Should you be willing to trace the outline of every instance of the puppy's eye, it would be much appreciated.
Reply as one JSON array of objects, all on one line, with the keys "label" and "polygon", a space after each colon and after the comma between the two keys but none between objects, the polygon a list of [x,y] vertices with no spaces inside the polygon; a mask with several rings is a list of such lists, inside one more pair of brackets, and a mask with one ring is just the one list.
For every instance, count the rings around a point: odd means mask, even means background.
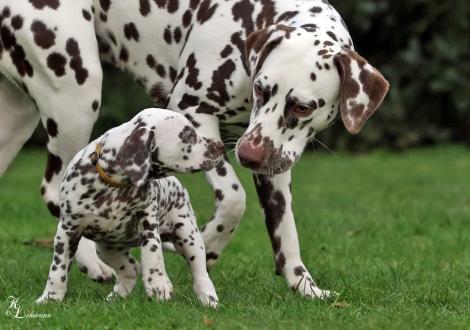
[{"label": "puppy's eye", "polygon": [[304,105],[297,105],[293,108],[292,112],[298,117],[306,117],[312,114],[313,110],[313,109]]}]

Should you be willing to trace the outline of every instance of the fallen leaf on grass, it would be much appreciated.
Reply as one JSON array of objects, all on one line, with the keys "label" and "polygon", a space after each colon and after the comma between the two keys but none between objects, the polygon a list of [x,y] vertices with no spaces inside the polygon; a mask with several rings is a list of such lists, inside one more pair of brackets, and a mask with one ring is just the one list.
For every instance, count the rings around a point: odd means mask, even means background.
[{"label": "fallen leaf on grass", "polygon": [[210,327],[214,325],[214,321],[208,318],[206,314],[205,316],[204,314],[203,319],[202,321],[205,326]]},{"label": "fallen leaf on grass", "polygon": [[345,301],[339,301],[335,303],[331,306],[333,307],[338,308],[346,308],[350,307],[350,304]]},{"label": "fallen leaf on grass", "polygon": [[31,239],[33,240],[25,241],[22,243],[25,245],[29,245],[43,247],[52,248],[53,246],[53,242],[55,242],[51,239]]}]

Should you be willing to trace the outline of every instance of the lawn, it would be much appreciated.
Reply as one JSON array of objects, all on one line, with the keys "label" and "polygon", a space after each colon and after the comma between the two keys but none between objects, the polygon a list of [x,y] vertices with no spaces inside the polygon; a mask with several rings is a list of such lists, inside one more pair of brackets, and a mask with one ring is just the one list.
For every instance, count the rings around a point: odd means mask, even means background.
[{"label": "lawn", "polygon": [[[221,303],[219,310],[211,310],[201,307],[193,295],[190,274],[182,258],[175,255],[166,255],[167,270],[175,288],[176,296],[170,303],[159,303],[146,300],[141,281],[127,300],[109,304],[103,301],[113,285],[90,282],[76,267],[72,267],[68,293],[63,303],[38,306],[34,303],[44,286],[52,253],[48,248],[25,245],[24,241],[34,238],[50,238],[54,234],[55,222],[49,215],[39,197],[39,184],[45,161],[44,152],[23,151],[0,182],[0,329],[54,328],[115,329],[165,328],[272,329],[284,328],[345,329],[355,328],[376,329],[470,329],[470,151],[462,147],[451,146],[396,154],[380,151],[365,155],[354,156],[346,154],[307,153],[295,168],[293,182],[294,204],[304,261],[322,288],[335,290],[341,294],[338,299],[324,302],[303,299],[288,290],[282,278],[275,276],[270,246],[248,170],[237,168],[248,194],[247,211],[235,238],[211,272]],[[201,175],[183,177],[192,197],[192,201],[201,223],[210,217],[213,203],[212,194]],[[8,296],[17,296],[22,315],[32,313],[49,313],[52,317],[45,319],[14,319],[6,315]]]}]

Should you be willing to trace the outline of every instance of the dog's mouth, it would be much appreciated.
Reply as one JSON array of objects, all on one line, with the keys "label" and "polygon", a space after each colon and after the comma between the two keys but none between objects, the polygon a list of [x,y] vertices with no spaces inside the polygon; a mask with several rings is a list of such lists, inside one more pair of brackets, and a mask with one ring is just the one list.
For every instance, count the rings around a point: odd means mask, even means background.
[{"label": "dog's mouth", "polygon": [[237,145],[237,160],[242,166],[249,169],[258,174],[271,176],[283,173],[290,169],[298,158],[293,159],[287,153],[283,151],[283,148],[275,148],[271,145],[261,144],[254,146],[251,140]]},{"label": "dog's mouth", "polygon": [[272,176],[276,175],[281,174],[288,171],[292,166],[296,162],[287,157],[277,156],[273,156],[275,157],[271,157],[260,166],[247,166],[241,162],[241,165],[253,171],[254,173],[268,176]]}]

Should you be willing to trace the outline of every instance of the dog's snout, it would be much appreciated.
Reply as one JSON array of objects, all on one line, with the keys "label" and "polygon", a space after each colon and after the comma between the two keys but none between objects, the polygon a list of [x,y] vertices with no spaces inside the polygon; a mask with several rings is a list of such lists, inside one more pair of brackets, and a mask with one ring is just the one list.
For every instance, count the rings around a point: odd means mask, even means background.
[{"label": "dog's snout", "polygon": [[242,166],[253,169],[257,169],[261,167],[265,157],[265,149],[261,146],[254,147],[250,142],[243,142],[239,145],[238,152],[238,157]]},{"label": "dog's snout", "polygon": [[213,142],[215,145],[214,144],[214,148],[220,152],[223,152],[224,148],[224,146],[223,142],[219,141]]},{"label": "dog's snout", "polygon": [[209,149],[210,153],[216,156],[220,156],[223,152],[224,150],[224,146],[223,142],[219,141],[210,140],[210,142],[208,146],[208,151]]}]

